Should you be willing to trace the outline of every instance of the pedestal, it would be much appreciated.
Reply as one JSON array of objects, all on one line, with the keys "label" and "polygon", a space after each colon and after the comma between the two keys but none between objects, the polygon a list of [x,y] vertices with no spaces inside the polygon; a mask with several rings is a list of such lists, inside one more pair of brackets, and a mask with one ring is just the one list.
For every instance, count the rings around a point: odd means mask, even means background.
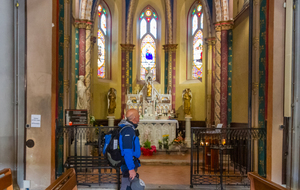
[{"label": "pedestal", "polygon": [[191,146],[191,121],[192,117],[190,116],[186,116],[185,119],[186,122],[185,127],[186,127],[185,134],[185,142],[187,143],[187,147],[190,148]]},{"label": "pedestal", "polygon": [[109,127],[113,127],[114,125],[115,116],[107,116],[108,120],[108,125]]}]

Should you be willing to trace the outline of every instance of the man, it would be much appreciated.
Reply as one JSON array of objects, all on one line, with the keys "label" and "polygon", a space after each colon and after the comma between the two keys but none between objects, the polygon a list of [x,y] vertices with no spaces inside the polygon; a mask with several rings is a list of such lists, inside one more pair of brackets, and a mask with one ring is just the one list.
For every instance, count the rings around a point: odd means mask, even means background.
[{"label": "man", "polygon": [[139,121],[139,115],[138,111],[134,109],[131,109],[127,111],[126,116],[127,120],[123,120],[119,123],[119,127],[124,128],[122,127],[127,127],[120,131],[120,134],[119,141],[121,153],[124,158],[125,162],[121,167],[121,170],[123,175],[122,179],[121,190],[126,190],[128,185],[130,187],[130,183],[129,179],[132,180],[136,177],[136,173],[137,169],[140,165],[138,158],[140,157],[141,153],[140,148],[140,144],[138,136],[139,135],[136,129]]}]

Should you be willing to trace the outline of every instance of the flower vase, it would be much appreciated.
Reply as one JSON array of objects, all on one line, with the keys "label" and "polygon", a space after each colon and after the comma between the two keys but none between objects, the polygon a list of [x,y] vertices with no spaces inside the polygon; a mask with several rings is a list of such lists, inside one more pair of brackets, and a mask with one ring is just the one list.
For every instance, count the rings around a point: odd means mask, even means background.
[{"label": "flower vase", "polygon": [[169,150],[169,145],[165,144],[164,145],[164,149]]},{"label": "flower vase", "polygon": [[159,144],[159,148],[161,151],[162,147],[162,144]]}]

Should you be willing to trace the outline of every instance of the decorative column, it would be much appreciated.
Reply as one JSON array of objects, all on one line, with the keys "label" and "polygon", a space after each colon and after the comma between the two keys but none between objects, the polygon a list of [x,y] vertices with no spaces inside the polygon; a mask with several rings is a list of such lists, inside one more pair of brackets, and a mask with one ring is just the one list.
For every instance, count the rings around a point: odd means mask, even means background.
[{"label": "decorative column", "polygon": [[227,107],[228,114],[227,115],[227,125],[229,128],[232,121],[232,59],[233,41],[233,32],[231,28],[228,32],[228,83],[227,90],[228,94]]},{"label": "decorative column", "polygon": [[[58,14],[59,14],[58,25],[58,41],[59,46],[58,49],[58,98],[58,102],[57,108],[58,108],[57,112],[58,116],[58,128],[63,127],[64,114],[63,109],[64,111],[64,83],[63,85],[64,77],[64,0],[59,0],[59,6],[60,8]],[[63,172],[63,138],[59,138],[58,140],[57,151],[58,156],[57,161],[57,172],[60,176]]]},{"label": "decorative column", "polygon": [[170,91],[172,95],[172,109],[175,109],[175,104],[176,96],[175,98],[176,90],[176,51],[178,44],[166,44],[168,45],[163,45],[163,49],[165,50],[165,94],[169,94]]},{"label": "decorative column", "polygon": [[186,124],[185,129],[186,127],[185,134],[185,142],[187,143],[187,147],[190,148],[191,148],[191,121],[192,117],[190,116],[186,116],[185,119],[185,123],[186,121],[185,126]]},{"label": "decorative column", "polygon": [[206,113],[207,121],[207,125],[210,126],[211,126],[212,122],[211,117],[211,104],[212,90],[211,85],[212,87],[212,49],[215,38],[207,38],[206,41],[208,53],[207,62],[207,96],[207,115]]},{"label": "decorative column", "polygon": [[[252,53],[253,51],[252,58],[252,74],[253,72],[252,79],[252,127],[257,129],[258,125],[258,118],[259,102],[258,92],[259,74],[259,45],[260,25],[260,5],[258,1],[253,1],[253,42]],[[252,156],[253,162],[253,166],[254,172],[258,172],[258,141],[254,139],[254,148],[253,146],[254,151],[253,158]]]},{"label": "decorative column", "polygon": [[75,101],[74,108],[76,108],[77,104],[77,82],[79,78],[79,31],[78,24],[75,23],[75,93],[74,91],[75,95]]},{"label": "decorative column", "polygon": [[215,125],[216,125],[220,124],[221,120],[220,122],[221,115],[220,117],[221,111],[220,103],[221,99],[221,91],[220,93],[221,87],[221,25],[217,24],[215,26],[216,34],[216,38],[215,57],[215,73],[214,84],[215,90],[214,88],[215,103],[214,107],[215,117]]},{"label": "decorative column", "polygon": [[223,123],[223,127],[227,127],[227,119],[228,107],[227,103],[228,99],[228,88],[227,90],[228,84],[228,30],[232,29],[233,23],[232,21],[224,21],[216,24],[216,33],[217,37],[216,52],[216,73],[215,102],[215,113],[216,117],[215,124]]},{"label": "decorative column", "polygon": [[82,20],[79,24],[79,76],[85,76],[85,63],[86,47],[86,23],[83,21]]},{"label": "decorative column", "polygon": [[[267,0],[262,0],[260,3],[260,29],[259,50],[260,53],[259,58],[259,101],[258,120],[258,124],[260,128],[265,128],[265,115],[266,93],[266,66],[268,62],[267,61],[267,22]],[[266,176],[266,140],[259,140],[259,148],[258,169],[258,174],[262,176]]]},{"label": "decorative column", "polygon": [[70,1],[64,1],[64,108],[63,113],[65,109],[69,109],[70,107],[70,95],[69,97],[70,89],[69,71],[70,65],[70,35],[71,31],[70,26],[71,22],[70,15]]},{"label": "decorative column", "polygon": [[124,115],[124,111],[126,108],[126,102],[125,97],[127,93],[132,93],[132,56],[133,50],[135,45],[131,44],[120,44],[122,49],[121,56],[121,70],[122,68],[121,75],[122,79],[121,80],[121,116],[123,119]]},{"label": "decorative column", "polygon": [[216,48],[215,43],[216,45],[216,39],[215,39],[213,44],[212,42],[212,77],[211,94],[211,122],[213,126],[215,119],[214,121],[215,115],[215,57],[216,53],[215,55],[216,50],[215,50]]},{"label": "decorative column", "polygon": [[[86,28],[86,32],[85,53],[85,81],[86,89],[87,103],[88,119],[91,113],[91,108],[90,110],[91,102],[91,23],[87,23]],[[88,120],[89,122],[89,119]]]}]

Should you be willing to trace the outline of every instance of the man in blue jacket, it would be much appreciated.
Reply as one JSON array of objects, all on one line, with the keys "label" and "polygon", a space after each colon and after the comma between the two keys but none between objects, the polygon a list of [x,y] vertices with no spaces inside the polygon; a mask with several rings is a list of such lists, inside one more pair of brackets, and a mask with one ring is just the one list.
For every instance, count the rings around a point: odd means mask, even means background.
[{"label": "man in blue jacket", "polygon": [[141,153],[140,149],[140,145],[137,128],[137,125],[139,121],[139,115],[138,111],[134,109],[131,109],[127,111],[126,116],[127,119],[122,121],[118,124],[122,129],[120,133],[119,141],[121,153],[124,158],[125,162],[121,167],[121,170],[123,175],[122,179],[121,190],[126,190],[128,185],[129,187],[130,185],[129,177],[131,180],[135,178],[137,169],[140,165],[138,158],[140,157]]}]

